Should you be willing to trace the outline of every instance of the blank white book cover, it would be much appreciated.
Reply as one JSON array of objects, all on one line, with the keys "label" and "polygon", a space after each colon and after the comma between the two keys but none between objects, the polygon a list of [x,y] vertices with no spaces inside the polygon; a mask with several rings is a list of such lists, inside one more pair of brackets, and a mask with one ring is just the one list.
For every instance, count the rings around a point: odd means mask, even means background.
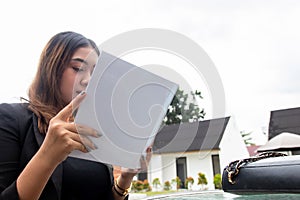
[{"label": "blank white book cover", "polygon": [[140,168],[140,157],[145,154],[146,149],[152,144],[170,104],[178,88],[177,84],[163,78],[159,76],[116,57],[106,52],[102,51],[87,88],[86,91],[87,95],[78,109],[75,119],[75,123],[88,126],[98,131],[102,136],[98,138],[89,137],[92,141],[99,148],[88,153],[82,153],[79,151],[73,151],[69,156],[106,163],[129,168]]}]

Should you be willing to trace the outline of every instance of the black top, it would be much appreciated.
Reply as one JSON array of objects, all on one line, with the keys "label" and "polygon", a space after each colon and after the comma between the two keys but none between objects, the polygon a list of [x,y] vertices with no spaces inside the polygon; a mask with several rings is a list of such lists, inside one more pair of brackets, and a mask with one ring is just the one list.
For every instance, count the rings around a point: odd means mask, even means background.
[{"label": "black top", "polygon": [[70,200],[91,199],[104,199],[106,200],[113,199],[111,195],[113,193],[106,191],[111,191],[111,188],[109,172],[106,165],[100,163],[69,157],[63,162],[63,169],[62,192],[62,199]]},{"label": "black top", "polygon": [[[38,150],[43,141],[44,137],[43,135],[39,133],[37,126],[37,118],[31,111],[27,109],[28,104],[0,104],[0,200],[19,200],[16,185],[17,178],[27,164]],[[55,169],[51,177],[45,187],[41,195],[40,200],[58,200],[63,199],[67,200],[78,199],[76,200],[87,199],[91,200],[96,199],[112,199],[112,191],[113,177],[112,166],[96,162],[69,157]]]}]

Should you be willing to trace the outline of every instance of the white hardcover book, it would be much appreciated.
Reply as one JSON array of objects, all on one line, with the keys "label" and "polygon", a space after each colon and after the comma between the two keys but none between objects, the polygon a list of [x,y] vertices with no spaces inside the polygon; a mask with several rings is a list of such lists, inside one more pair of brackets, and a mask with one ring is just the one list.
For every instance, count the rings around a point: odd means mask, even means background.
[{"label": "white hardcover book", "polygon": [[146,150],[153,142],[169,106],[178,89],[178,85],[157,75],[114,56],[106,52],[102,51],[87,88],[86,91],[87,95],[78,109],[75,119],[75,123],[91,127],[103,135],[98,138],[88,138],[99,148],[88,153],[83,153],[79,151],[73,151],[69,156],[85,159],[106,163],[129,168],[140,168],[140,157],[145,154]]}]

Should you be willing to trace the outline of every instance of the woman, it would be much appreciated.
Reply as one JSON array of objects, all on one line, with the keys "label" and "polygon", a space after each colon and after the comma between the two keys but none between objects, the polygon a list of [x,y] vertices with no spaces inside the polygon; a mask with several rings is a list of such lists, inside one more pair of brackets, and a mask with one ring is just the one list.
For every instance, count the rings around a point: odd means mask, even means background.
[{"label": "woman", "polygon": [[[128,199],[127,190],[130,186],[133,176],[139,171],[135,170],[124,170],[115,182],[113,177],[112,166],[101,163],[69,157],[67,156],[74,150],[79,150],[83,152],[87,152],[96,148],[88,139],[79,135],[76,126],[72,121],[72,113],[78,107],[85,96],[85,90],[99,55],[99,50],[94,42],[75,32],[61,32],[52,37],[43,50],[40,59],[37,73],[29,89],[29,103],[5,104],[0,104],[0,187],[1,199],[12,199],[29,200],[40,199],[44,200],[67,199]],[[99,137],[100,135],[94,130],[80,126],[81,132],[90,137]],[[148,147],[148,161],[152,150]]]}]

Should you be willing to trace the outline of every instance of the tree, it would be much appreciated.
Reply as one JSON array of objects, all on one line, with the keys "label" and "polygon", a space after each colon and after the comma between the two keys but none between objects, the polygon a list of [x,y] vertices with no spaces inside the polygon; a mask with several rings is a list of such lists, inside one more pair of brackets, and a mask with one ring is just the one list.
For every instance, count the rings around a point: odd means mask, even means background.
[{"label": "tree", "polygon": [[252,141],[251,143],[252,137],[250,136],[252,132],[240,131],[240,133],[244,141],[245,145],[249,146],[254,145],[255,145]]},{"label": "tree", "polygon": [[204,118],[205,114],[204,109],[199,108],[196,102],[196,98],[201,98],[202,100],[201,92],[197,90],[194,92],[189,93],[192,97],[192,99],[189,99],[189,95],[182,90],[178,89],[168,109],[166,116],[164,120],[164,123],[168,125],[170,124],[174,124],[184,122],[188,122],[199,121],[199,120]]}]

